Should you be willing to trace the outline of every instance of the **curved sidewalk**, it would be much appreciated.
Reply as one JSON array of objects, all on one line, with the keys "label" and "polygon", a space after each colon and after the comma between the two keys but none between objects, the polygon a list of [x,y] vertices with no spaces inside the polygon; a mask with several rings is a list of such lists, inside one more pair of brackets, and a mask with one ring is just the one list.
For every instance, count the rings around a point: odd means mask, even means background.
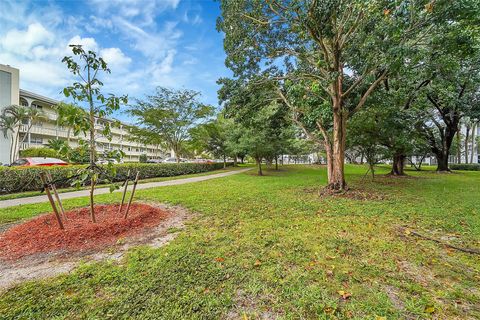
[{"label": "curved sidewalk", "polygon": [[[144,183],[138,184],[136,189],[139,190],[157,187],[171,186],[203,181],[218,178],[224,177],[244,172],[252,169],[252,167],[238,170],[203,176],[172,180]],[[6,208],[21,205],[48,202],[48,199],[46,195],[39,195],[41,196],[26,197],[24,198],[12,199],[0,201],[0,208]],[[69,199],[87,196],[89,195],[89,190],[81,190],[62,193],[60,195],[61,200]],[[100,188],[95,191],[95,195],[110,193],[109,188],[105,187],[106,188]],[[123,190],[118,189],[113,192],[119,192]]]}]

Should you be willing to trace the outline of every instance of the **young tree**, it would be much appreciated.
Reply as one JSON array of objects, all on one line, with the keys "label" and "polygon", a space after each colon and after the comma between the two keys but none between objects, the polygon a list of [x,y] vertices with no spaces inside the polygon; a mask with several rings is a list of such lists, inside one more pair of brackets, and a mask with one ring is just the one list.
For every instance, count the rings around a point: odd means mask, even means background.
[{"label": "young tree", "polygon": [[247,154],[247,150],[245,146],[241,144],[241,139],[243,135],[244,131],[242,126],[233,122],[229,129],[226,133],[226,139],[225,144],[228,154],[232,156],[234,160],[234,166],[237,166],[237,162],[240,158],[241,163],[244,164],[244,159]]},{"label": "young tree", "polygon": [[[93,197],[96,184],[99,176],[104,170],[96,165],[96,140],[97,134],[96,120],[104,118],[120,108],[120,105],[128,102],[127,96],[116,96],[112,94],[105,96],[101,91],[103,83],[100,79],[100,75],[105,75],[110,73],[107,63],[92,50],[85,51],[81,45],[70,45],[74,56],[66,56],[61,61],[66,64],[68,69],[78,80],[70,86],[64,88],[63,92],[66,97],[71,97],[77,102],[86,104],[88,111],[88,122],[84,120],[83,115],[79,116],[81,120],[74,122],[74,129],[77,125],[79,131],[88,131],[89,135],[88,143],[89,151],[89,165],[82,177],[82,181],[90,178],[90,211],[92,222],[96,222]],[[104,121],[102,134],[111,140],[110,121]]]},{"label": "young tree", "polygon": [[[286,1],[222,0],[221,4],[222,16],[218,21],[218,29],[225,33],[224,45],[227,55],[226,65],[232,70],[237,78],[249,78],[263,70],[267,78],[278,81],[278,94],[292,110],[298,108],[290,98],[284,87],[286,79],[296,83],[303,80],[309,81],[315,94],[325,100],[318,108],[317,114],[327,111],[331,113],[330,122],[314,121],[324,143],[328,161],[328,187],[335,190],[345,190],[344,167],[347,122],[350,115],[361,109],[371,94],[378,86],[402,61],[402,53],[428,33],[428,22],[441,6],[435,6],[435,11],[429,1],[400,1],[400,3],[379,1],[342,1],[334,0]],[[303,128],[308,131],[312,119]]]},{"label": "young tree", "polygon": [[226,168],[226,159],[230,154],[227,145],[227,134],[233,127],[233,122],[229,119],[225,119],[223,113],[220,113],[215,120],[198,126],[191,130],[191,136],[196,146],[210,153],[215,157],[219,157],[223,159],[224,164],[224,168]]},{"label": "young tree", "polygon": [[138,137],[144,137],[149,136],[164,142],[167,147],[173,151],[178,162],[180,162],[180,155],[186,143],[190,137],[190,130],[201,123],[213,114],[213,107],[208,105],[203,104],[198,101],[200,93],[195,91],[186,89],[176,90],[162,87],[158,87],[155,94],[147,96],[144,100],[137,99],[135,104],[128,111],[129,114],[135,117],[138,127],[131,130],[134,135]]}]

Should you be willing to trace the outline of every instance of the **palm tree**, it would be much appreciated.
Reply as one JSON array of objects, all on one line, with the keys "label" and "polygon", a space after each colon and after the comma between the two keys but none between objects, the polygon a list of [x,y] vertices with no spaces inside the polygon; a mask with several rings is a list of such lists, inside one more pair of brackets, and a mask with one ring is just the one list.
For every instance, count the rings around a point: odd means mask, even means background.
[{"label": "palm tree", "polygon": [[15,129],[17,127],[16,120],[14,117],[9,116],[6,114],[2,112],[0,116],[0,128],[5,138],[8,139],[9,137],[9,132],[10,134],[10,161],[12,161],[12,156],[14,143]]},{"label": "palm tree", "polygon": [[[19,145],[21,145],[29,134],[34,123],[44,117],[43,111],[37,108],[29,107],[25,106],[11,105],[4,108],[0,117],[0,128],[7,139],[9,131],[11,133],[10,160],[12,163],[16,157],[16,151]],[[22,125],[26,125],[25,134],[20,141],[20,128]]]},{"label": "palm tree", "polygon": [[89,123],[88,114],[85,110],[78,106],[72,104],[60,103],[57,107],[58,111],[57,124],[61,126],[67,126],[67,141],[70,145],[70,134],[73,128],[74,137],[78,135],[82,132],[86,134]]}]

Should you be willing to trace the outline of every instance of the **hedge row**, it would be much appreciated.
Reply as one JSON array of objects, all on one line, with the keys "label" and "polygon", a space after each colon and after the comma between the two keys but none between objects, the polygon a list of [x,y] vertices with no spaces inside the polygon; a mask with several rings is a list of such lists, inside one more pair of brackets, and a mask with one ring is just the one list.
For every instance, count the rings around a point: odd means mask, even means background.
[{"label": "hedge row", "polygon": [[[72,166],[38,167],[0,167],[0,193],[11,193],[29,191],[41,190],[42,186],[40,175],[41,172],[50,172],[52,176],[53,180],[57,181],[56,186],[59,188],[70,187],[71,184],[68,178],[76,174],[78,170],[85,167],[84,165],[71,165]],[[116,175],[114,179],[115,182],[123,181],[127,178],[128,170],[133,178],[138,170],[139,178],[144,179],[159,177],[166,177],[197,173],[205,172],[223,168],[223,163],[199,163],[159,164],[137,163],[116,164]]]},{"label": "hedge row", "polygon": [[449,166],[451,170],[459,170],[476,171],[480,171],[480,164],[477,164],[473,163],[471,164],[450,164]]}]

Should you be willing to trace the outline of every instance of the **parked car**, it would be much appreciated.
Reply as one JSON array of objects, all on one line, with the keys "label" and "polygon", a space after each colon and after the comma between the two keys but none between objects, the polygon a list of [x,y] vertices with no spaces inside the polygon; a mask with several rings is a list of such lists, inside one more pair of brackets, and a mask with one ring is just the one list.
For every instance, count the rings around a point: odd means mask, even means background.
[{"label": "parked car", "polygon": [[101,159],[97,161],[98,164],[102,164],[104,165],[110,163],[115,164],[124,163],[123,160],[117,161],[119,160],[111,158],[109,159]]},{"label": "parked car", "polygon": [[164,161],[161,159],[149,159],[148,161],[147,159],[147,163],[158,163],[156,164],[161,163]]},{"label": "parked car", "polygon": [[209,159],[196,159],[192,162],[197,163],[207,163],[209,164],[214,162],[213,160]]},{"label": "parked car", "polygon": [[68,165],[68,163],[62,160],[54,158],[34,157],[29,157],[25,158],[20,158],[13,162],[10,166],[57,166],[55,165],[63,166]]},{"label": "parked car", "polygon": [[172,157],[168,158],[167,158],[162,162],[167,163],[177,163],[177,159]]}]

